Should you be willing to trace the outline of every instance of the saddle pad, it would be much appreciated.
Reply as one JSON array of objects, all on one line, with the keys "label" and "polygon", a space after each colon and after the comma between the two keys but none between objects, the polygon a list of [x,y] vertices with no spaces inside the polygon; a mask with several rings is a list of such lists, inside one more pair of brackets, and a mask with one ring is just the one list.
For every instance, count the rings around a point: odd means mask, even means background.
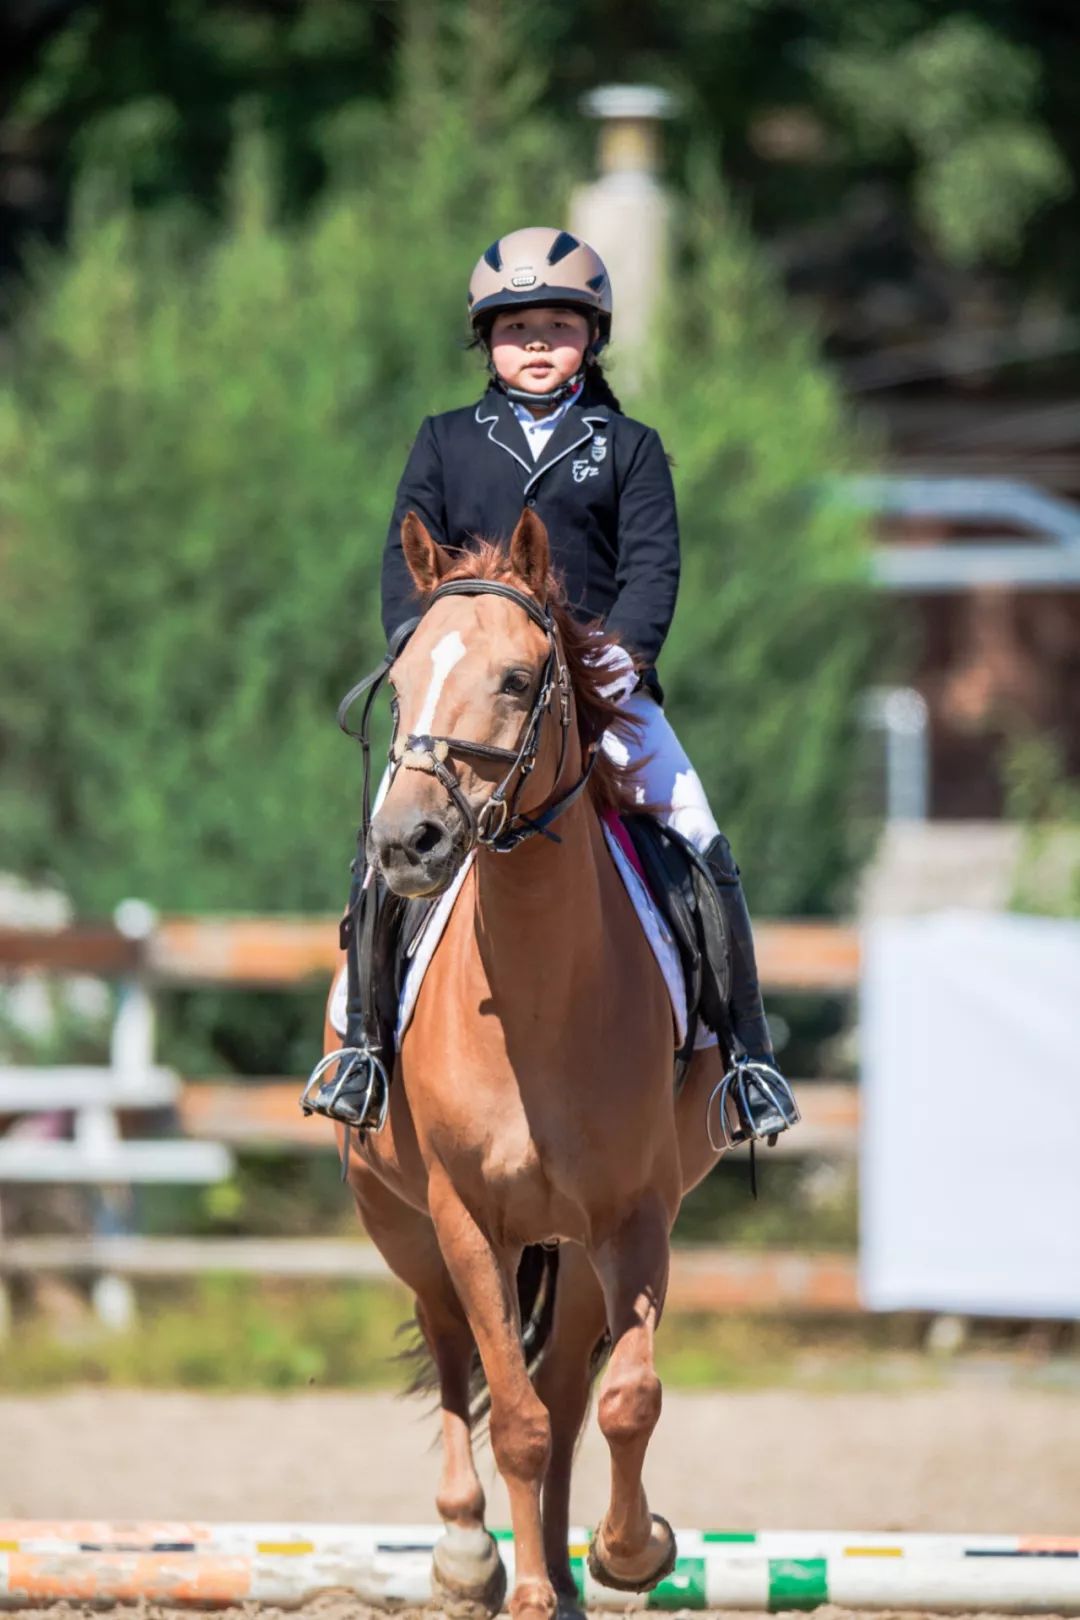
[{"label": "saddle pad", "polygon": [[[675,1050],[685,1041],[687,1024],[686,992],[676,946],[667,926],[614,833],[604,823],[603,830],[612,859],[631,900],[668,991],[672,1008]],[[475,856],[472,851],[431,912],[413,944],[410,963],[403,984],[396,1031],[398,1049],[410,1022],[422,982]],[[340,1036],[345,1034],[347,1001],[347,974],[343,967],[335,984],[330,1003],[330,1022]],[[716,1045],[715,1034],[700,1026],[694,1048]]]}]

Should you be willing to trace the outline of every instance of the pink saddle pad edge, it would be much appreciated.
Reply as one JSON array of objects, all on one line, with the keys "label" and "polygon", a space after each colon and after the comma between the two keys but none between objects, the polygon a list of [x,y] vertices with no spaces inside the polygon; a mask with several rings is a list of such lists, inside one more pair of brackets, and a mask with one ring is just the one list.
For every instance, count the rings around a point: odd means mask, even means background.
[{"label": "pink saddle pad edge", "polygon": [[601,812],[601,820],[618,843],[620,848],[648,891],[651,891],[644,869],[629,833],[618,813],[611,808]]}]

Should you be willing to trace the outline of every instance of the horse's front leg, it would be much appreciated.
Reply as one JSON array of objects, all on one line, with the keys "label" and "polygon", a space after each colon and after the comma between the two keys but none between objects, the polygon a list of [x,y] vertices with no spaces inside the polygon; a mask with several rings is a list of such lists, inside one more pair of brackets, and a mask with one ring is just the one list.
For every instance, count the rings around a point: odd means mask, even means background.
[{"label": "horse's front leg", "polygon": [[506,1592],[506,1575],[496,1543],[485,1528],[485,1495],[474,1463],[469,1416],[469,1383],[474,1341],[466,1314],[456,1292],[430,1219],[398,1198],[359,1160],[354,1158],[349,1178],[359,1212],[367,1231],[394,1272],[415,1292],[417,1319],[438,1374],[442,1433],[442,1471],[435,1504],[447,1530],[433,1552],[433,1590],[443,1609],[463,1620],[467,1615],[497,1614]]},{"label": "horse's front leg", "polygon": [[589,1549],[589,1570],[600,1583],[625,1591],[649,1591],[675,1566],[675,1537],[667,1521],[650,1512],[641,1478],[646,1450],[661,1411],[662,1390],[654,1365],[654,1333],[662,1310],[669,1272],[669,1235],[671,1216],[658,1193],[647,1194],[613,1236],[590,1254],[604,1293],[613,1350],[598,1401],[598,1420],[611,1454],[611,1495],[608,1509]]},{"label": "horse's front leg", "polygon": [[547,1410],[530,1381],[521,1342],[515,1277],[521,1249],[497,1251],[445,1178],[433,1176],[429,1188],[429,1204],[443,1254],[466,1313],[484,1368],[490,1392],[490,1434],[495,1460],[508,1489],[515,1546],[515,1583],[509,1607],[514,1620],[550,1620],[557,1607],[555,1591],[547,1572],[541,1526],[541,1489],[551,1452],[551,1424]]},{"label": "horse's front leg", "polygon": [[469,1416],[469,1386],[474,1339],[455,1291],[452,1306],[441,1290],[417,1295],[417,1317],[439,1374],[443,1464],[435,1505],[447,1529],[433,1550],[433,1592],[443,1610],[461,1620],[468,1616],[498,1613],[506,1594],[506,1573],[496,1542],[485,1527],[485,1497],[474,1463]]}]

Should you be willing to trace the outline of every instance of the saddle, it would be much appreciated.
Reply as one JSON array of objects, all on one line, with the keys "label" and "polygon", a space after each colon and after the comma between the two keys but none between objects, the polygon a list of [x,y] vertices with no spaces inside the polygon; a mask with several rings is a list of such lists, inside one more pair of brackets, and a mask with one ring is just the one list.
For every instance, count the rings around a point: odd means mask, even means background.
[{"label": "saddle", "polygon": [[431,902],[409,901],[394,894],[376,874],[365,888],[361,882],[339,927],[339,942],[347,958],[347,1017],[349,1026],[364,1025],[371,1047],[383,1054],[388,1065],[392,1062],[396,1020],[408,949]]}]

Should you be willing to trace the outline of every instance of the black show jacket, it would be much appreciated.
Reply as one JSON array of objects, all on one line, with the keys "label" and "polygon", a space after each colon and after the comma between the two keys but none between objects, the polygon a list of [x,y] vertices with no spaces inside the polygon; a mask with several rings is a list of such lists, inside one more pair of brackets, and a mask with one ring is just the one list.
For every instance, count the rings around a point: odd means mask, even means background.
[{"label": "black show jacket", "polygon": [[655,664],[674,613],[679,576],[679,541],[673,484],[663,447],[656,431],[605,406],[577,402],[565,412],[536,463],[509,399],[490,388],[479,404],[424,419],[400,482],[383,558],[382,619],[387,636],[418,611],[418,599],[400,547],[401,523],[409,510],[415,511],[437,541],[451,548],[471,548],[478,539],[507,543],[525,505],[534,507],[548,529],[554,567],[563,579],[570,608],[579,619],[599,619],[648,665]]}]

